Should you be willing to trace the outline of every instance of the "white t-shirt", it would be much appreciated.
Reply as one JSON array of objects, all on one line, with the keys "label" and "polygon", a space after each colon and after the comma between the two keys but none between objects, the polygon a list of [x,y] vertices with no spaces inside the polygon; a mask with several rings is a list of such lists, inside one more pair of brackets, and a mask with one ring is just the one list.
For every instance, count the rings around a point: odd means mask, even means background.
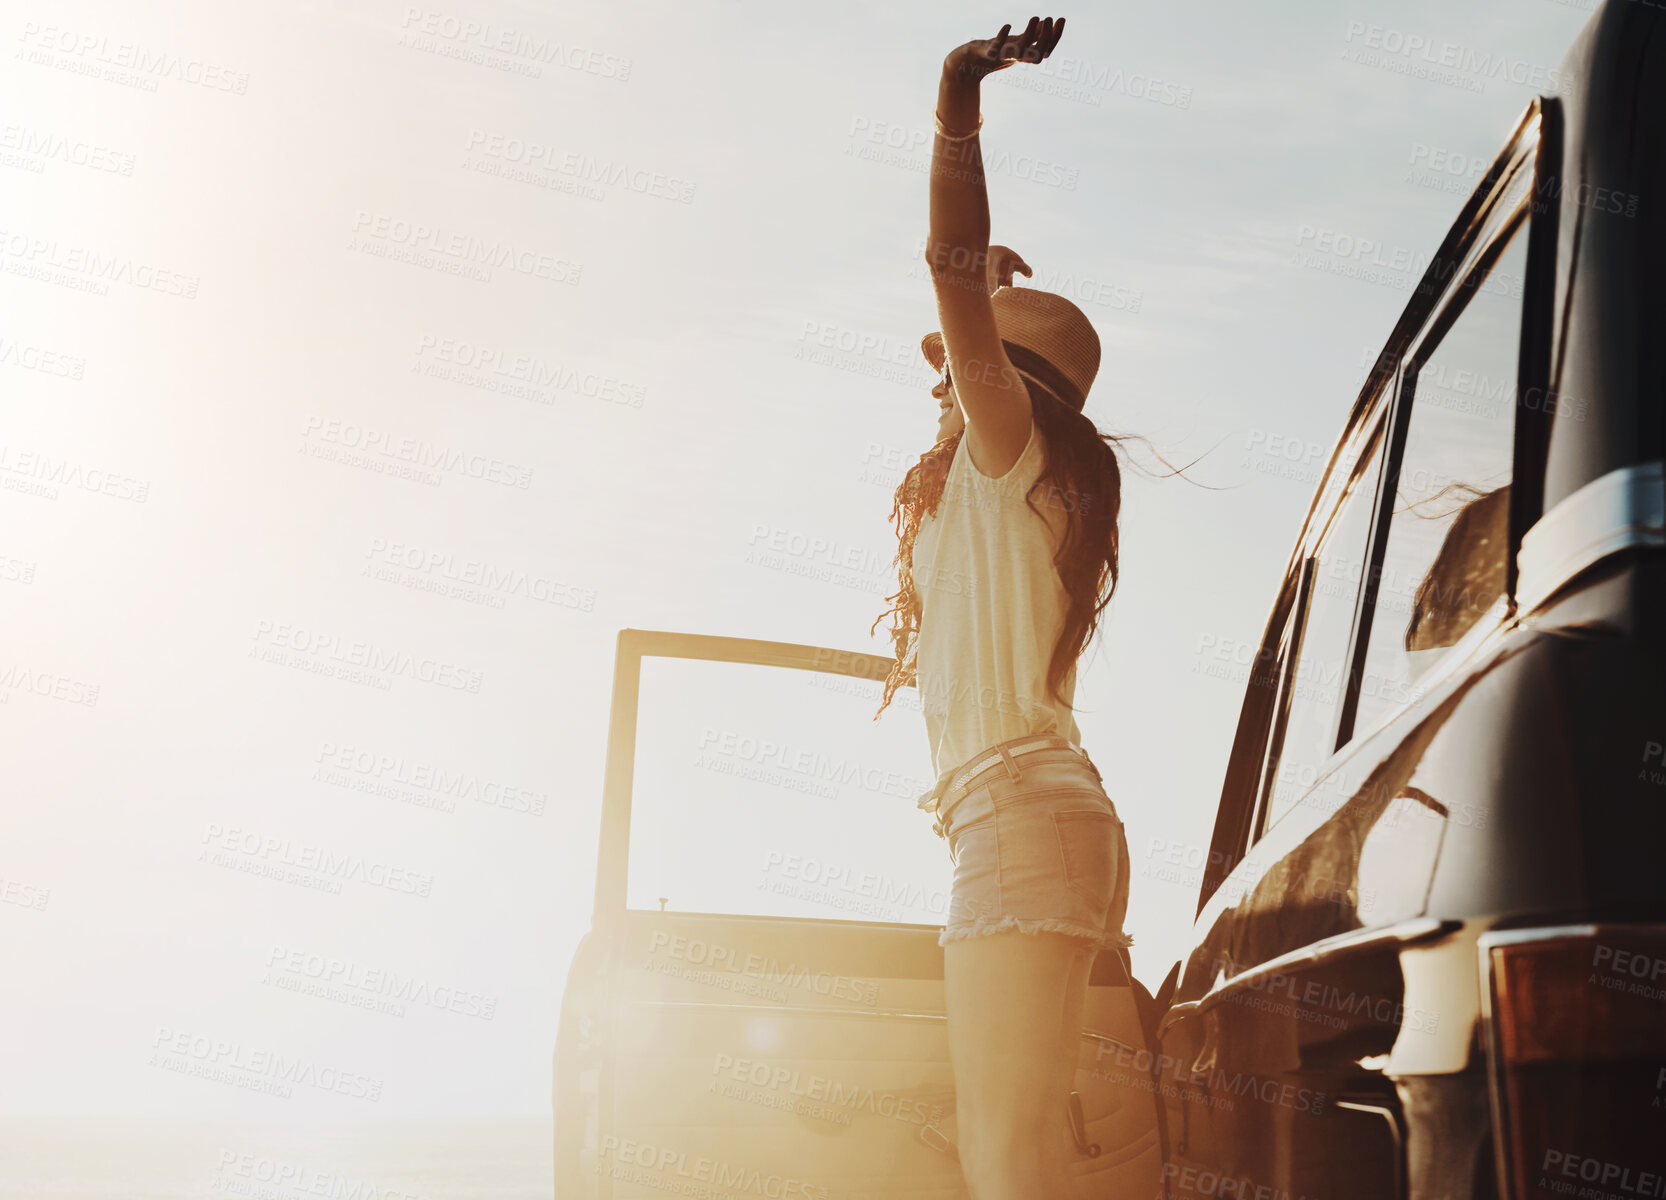
[{"label": "white t-shirt", "polygon": [[[1045,437],[1032,418],[1030,437],[1020,458],[1004,476],[990,477],[977,470],[963,436],[951,462],[937,512],[922,519],[910,564],[921,607],[916,676],[935,769],[940,777],[997,743],[1029,734],[1055,733],[1080,746],[1080,735],[1071,709],[1048,696],[1046,675],[1067,609],[1067,594],[1052,560],[1070,515],[1056,495],[1050,504],[1043,488],[1035,495],[1033,512],[1024,495],[1045,467]],[[1066,701],[1074,701],[1075,664],[1059,688]]]}]

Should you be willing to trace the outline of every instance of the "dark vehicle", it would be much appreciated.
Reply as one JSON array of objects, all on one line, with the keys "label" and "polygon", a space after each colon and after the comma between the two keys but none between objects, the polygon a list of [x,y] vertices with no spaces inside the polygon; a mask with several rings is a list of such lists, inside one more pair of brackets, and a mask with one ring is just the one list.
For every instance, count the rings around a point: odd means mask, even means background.
[{"label": "dark vehicle", "polygon": [[1256,660],[1223,785],[1190,952],[1157,1033],[1170,1193],[1199,1196],[1211,1174],[1298,1197],[1666,1196],[1666,484],[1666,19],[1658,6],[1611,0],[1594,15],[1562,63],[1562,94],[1532,102],[1438,249],[1353,407],[1300,535]]},{"label": "dark vehicle", "polygon": [[[1666,1195],[1666,291],[1666,14],[1641,0],[1608,0],[1564,59],[1561,92],[1532,102],[1437,250],[1355,402],[1305,520],[1251,672],[1205,861],[1192,948],[1153,995],[1131,976],[1125,951],[1096,960],[1074,1094],[1058,1130],[1076,1143],[1075,1195],[1336,1199]],[[928,782],[917,727],[869,723],[889,659],[783,643],[628,630],[619,635],[594,917],[569,971],[554,1063],[557,1196],[960,1196],[938,943],[949,864],[910,801]]]}]

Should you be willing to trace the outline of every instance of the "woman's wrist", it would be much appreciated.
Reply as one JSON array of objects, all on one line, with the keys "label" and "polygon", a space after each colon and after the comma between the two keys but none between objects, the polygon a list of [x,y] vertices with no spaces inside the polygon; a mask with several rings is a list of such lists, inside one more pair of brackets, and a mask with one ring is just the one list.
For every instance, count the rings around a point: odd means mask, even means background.
[{"label": "woman's wrist", "polygon": [[939,89],[936,118],[952,134],[966,134],[978,126],[980,103],[980,79],[961,70],[951,61],[946,61]]}]

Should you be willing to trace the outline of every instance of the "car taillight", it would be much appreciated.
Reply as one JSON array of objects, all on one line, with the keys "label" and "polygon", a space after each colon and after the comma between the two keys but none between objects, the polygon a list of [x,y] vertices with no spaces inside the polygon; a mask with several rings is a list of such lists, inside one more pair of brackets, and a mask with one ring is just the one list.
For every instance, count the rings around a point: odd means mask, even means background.
[{"label": "car taillight", "polygon": [[1592,926],[1495,932],[1481,938],[1495,1134],[1507,1200],[1547,1197],[1666,1198],[1666,926]]}]

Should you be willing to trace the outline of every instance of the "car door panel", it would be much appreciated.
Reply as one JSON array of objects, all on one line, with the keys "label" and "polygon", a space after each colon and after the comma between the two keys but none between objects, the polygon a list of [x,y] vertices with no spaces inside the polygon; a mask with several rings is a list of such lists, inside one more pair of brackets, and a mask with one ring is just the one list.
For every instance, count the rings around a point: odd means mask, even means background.
[{"label": "car door panel", "polygon": [[[936,927],[891,929],[674,914],[630,913],[624,951],[618,962],[610,1109],[600,1122],[599,1159],[650,1146],[653,1157],[684,1164],[702,1158],[842,1195],[962,1195],[958,1160],[947,1148],[957,1138]],[[1143,1082],[1095,1072],[1109,1033],[1129,1047],[1144,1049],[1131,987],[1118,965],[1099,972],[1090,992],[1076,1082],[1085,1121],[1086,1140],[1098,1153],[1078,1156],[1072,1171],[1081,1196],[1112,1194],[1121,1187],[1155,1185],[1161,1159],[1152,1095]],[[670,1181],[660,1171],[629,1180],[648,1194]]]},{"label": "car door panel", "polygon": [[[626,631],[621,635],[610,741],[610,775],[596,913],[568,979],[555,1058],[557,1196],[616,1198],[667,1194],[819,1196],[964,1196],[944,1002],[941,925],[653,910],[625,906],[633,757],[656,749],[637,745],[636,690],[655,674],[641,670],[641,659],[656,654],[796,668],[870,681],[883,679],[889,660],[790,644]],[[1137,993],[1123,955],[1105,954],[1093,969],[1075,1083],[1083,1124],[1071,1170],[1076,1197],[1155,1192],[1160,1168],[1156,1100],[1147,1078],[1118,1078],[1100,1069],[1109,1043],[1149,1056]],[[1069,1137],[1068,1112],[1058,1113],[1058,1137]]]}]

